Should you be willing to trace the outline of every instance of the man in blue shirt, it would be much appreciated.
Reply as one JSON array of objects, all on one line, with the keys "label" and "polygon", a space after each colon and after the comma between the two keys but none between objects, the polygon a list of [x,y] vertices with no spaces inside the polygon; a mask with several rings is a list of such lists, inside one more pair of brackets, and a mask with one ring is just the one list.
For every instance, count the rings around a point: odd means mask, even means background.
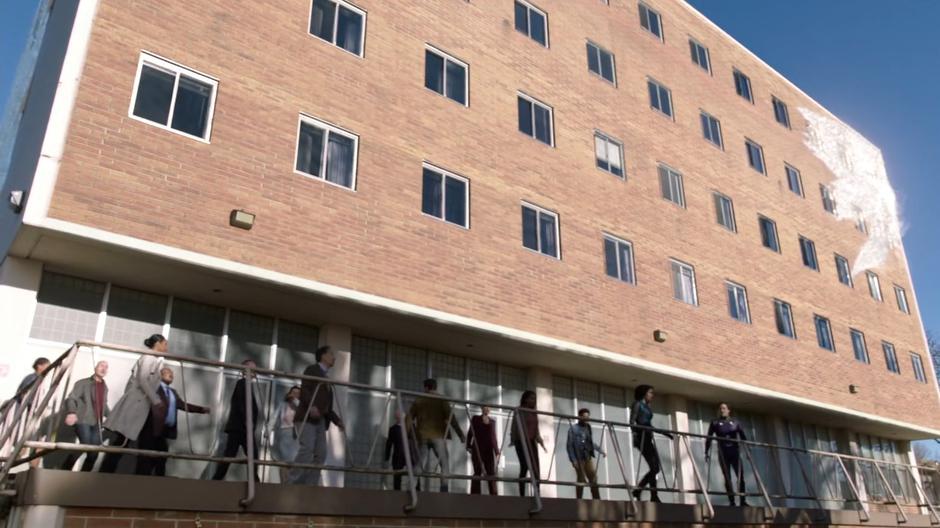
[{"label": "man in blue shirt", "polygon": [[[595,456],[596,451],[606,456],[602,448],[593,441],[592,429],[589,423],[590,413],[587,408],[583,408],[578,411],[578,421],[569,429],[567,439],[567,452],[569,459],[577,474],[577,482],[582,483],[587,482],[590,486],[593,500],[600,499],[599,490],[597,483]],[[582,498],[584,486],[576,486],[576,495],[578,499]]]}]

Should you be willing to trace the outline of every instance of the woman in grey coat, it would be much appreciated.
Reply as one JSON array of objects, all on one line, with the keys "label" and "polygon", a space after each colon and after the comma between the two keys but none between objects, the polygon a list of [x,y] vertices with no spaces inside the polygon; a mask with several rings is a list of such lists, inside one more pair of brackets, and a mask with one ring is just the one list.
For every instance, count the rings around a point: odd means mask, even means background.
[{"label": "woman in grey coat", "polygon": [[[110,432],[110,446],[124,447],[129,441],[136,441],[150,413],[151,406],[161,404],[157,393],[160,383],[160,370],[163,364],[163,358],[157,356],[141,355],[132,370],[123,395],[111,411],[103,427]],[[166,338],[159,334],[155,334],[143,341],[146,347],[157,352],[166,353],[168,344]],[[104,473],[114,473],[122,454],[110,453],[103,460],[100,471]]]}]

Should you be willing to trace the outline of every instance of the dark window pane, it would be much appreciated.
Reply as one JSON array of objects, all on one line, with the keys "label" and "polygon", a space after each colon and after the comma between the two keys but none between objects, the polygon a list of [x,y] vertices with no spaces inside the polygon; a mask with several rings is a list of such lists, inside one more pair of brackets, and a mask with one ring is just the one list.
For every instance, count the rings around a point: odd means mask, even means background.
[{"label": "dark window pane", "polygon": [[709,120],[707,116],[701,113],[700,117],[701,125],[704,137],[707,139],[712,140],[710,133],[710,129]]},{"label": "dark window pane", "polygon": [[322,162],[322,158],[324,134],[323,130],[307,123],[301,123],[300,135],[298,148],[296,170],[315,176],[320,176]]},{"label": "dark window pane", "polygon": [[618,273],[617,250],[617,243],[609,239],[604,239],[605,263],[605,270],[607,275],[615,278],[619,278]]},{"label": "dark window pane", "polygon": [[466,103],[466,71],[464,67],[456,63],[448,61],[446,66],[447,74],[447,97],[448,97],[462,104]]},{"label": "dark window pane", "polygon": [[539,220],[541,253],[552,256],[557,256],[557,246],[555,226],[555,217],[546,213],[539,213]]},{"label": "dark window pane", "polygon": [[310,27],[310,33],[329,42],[333,43],[333,33],[336,4],[329,0],[313,0]]},{"label": "dark window pane", "polygon": [[336,133],[329,133],[329,140],[327,162],[327,170],[326,179],[334,183],[347,187],[352,188],[354,149],[354,143],[353,139]]},{"label": "dark window pane", "polygon": [[700,64],[697,50],[697,46],[695,43],[690,40],[689,43],[691,57],[692,61],[698,64]]},{"label": "dark window pane", "polygon": [[466,227],[466,182],[455,178],[446,178],[445,183],[446,188],[445,195],[446,202],[445,211],[447,221]]},{"label": "dark window pane", "polygon": [[659,109],[660,105],[658,99],[658,88],[653,82],[649,81],[648,84],[648,91],[650,99],[650,104],[655,108]]},{"label": "dark window pane", "polygon": [[650,28],[648,20],[649,15],[648,10],[645,5],[639,4],[639,11],[641,26],[649,31]]},{"label": "dark window pane", "polygon": [[278,345],[276,353],[276,369],[281,371],[294,372],[302,371],[306,366],[315,363],[315,352],[318,347],[319,339],[318,329],[316,327],[280,320],[278,324]]},{"label": "dark window pane", "polygon": [[544,143],[551,144],[551,121],[549,111],[545,108],[535,104],[535,137]]},{"label": "dark window pane", "polygon": [[193,302],[181,299],[174,299],[171,314],[170,350],[175,354],[191,356],[215,360],[219,358],[225,314],[225,309]]},{"label": "dark window pane", "polygon": [[438,55],[426,49],[425,80],[425,86],[430,89],[442,94],[444,93],[444,79],[443,75],[444,69],[444,59]]},{"label": "dark window pane", "polygon": [[337,35],[336,44],[340,47],[348,51],[357,55],[361,55],[361,49],[363,25],[363,16],[342,6],[339,11],[339,19],[337,25]]},{"label": "dark window pane", "polygon": [[526,207],[522,207],[522,214],[523,242],[525,247],[533,250],[538,251],[538,216],[536,211]]},{"label": "dark window pane", "polygon": [[228,329],[228,338],[226,350],[226,361],[232,363],[240,363],[246,360],[253,360],[260,367],[267,368],[273,339],[274,319],[232,310],[230,313]]},{"label": "dark window pane", "polygon": [[175,79],[175,75],[144,65],[141,71],[133,115],[164,125],[167,124]]},{"label": "dark window pane", "polygon": [[103,338],[105,342],[135,347],[141,346],[143,338],[156,333],[162,333],[162,327],[165,320],[168,297],[127,289],[112,285],[109,295],[106,320]]},{"label": "dark window pane", "polygon": [[532,110],[532,103],[519,96],[518,101],[519,127],[520,131],[530,136],[533,135]]},{"label": "dark window pane", "polygon": [[663,87],[659,87],[659,97],[661,106],[661,110],[666,114],[670,116],[672,115],[671,103],[668,90]]},{"label": "dark window pane", "polygon": [[613,56],[609,53],[605,52],[601,52],[601,75],[610,82],[614,82],[613,61]]},{"label": "dark window pane", "polygon": [[545,18],[542,14],[537,13],[533,11],[530,11],[530,34],[532,38],[544,46],[547,45],[545,26],[546,25]]},{"label": "dark window pane", "polygon": [[633,283],[631,264],[632,262],[632,250],[629,245],[622,243],[618,243],[618,251],[620,258],[620,277],[622,281]]},{"label": "dark window pane", "polygon": [[429,169],[425,168],[423,171],[422,211],[427,214],[440,218],[443,218],[442,209],[442,192],[441,175]]},{"label": "dark window pane", "polygon": [[650,31],[657,36],[661,37],[660,19],[659,15],[652,12],[653,11],[648,11],[649,15],[649,21]]},{"label": "dark window pane", "polygon": [[589,70],[596,73],[600,73],[600,67],[598,55],[598,49],[591,44],[587,44],[587,55]]},{"label": "dark window pane", "polygon": [[199,137],[204,137],[207,128],[209,108],[213,87],[184,76],[180,76],[179,84],[172,122],[172,128]]},{"label": "dark window pane", "polygon": [[515,28],[520,31],[528,35],[528,10],[525,6],[518,2],[515,2]]}]

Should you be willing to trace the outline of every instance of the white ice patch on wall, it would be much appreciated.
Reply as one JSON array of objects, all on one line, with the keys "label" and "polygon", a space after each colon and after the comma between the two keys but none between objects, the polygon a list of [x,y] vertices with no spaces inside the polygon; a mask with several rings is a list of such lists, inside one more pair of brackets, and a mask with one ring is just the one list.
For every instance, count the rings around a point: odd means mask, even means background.
[{"label": "white ice patch on wall", "polygon": [[901,246],[901,229],[896,196],[887,176],[881,151],[856,131],[832,117],[802,107],[798,110],[808,122],[804,142],[835,176],[829,187],[836,205],[835,214],[838,219],[855,222],[860,218],[866,223],[869,235],[867,241],[856,256],[852,269],[852,275],[881,266],[893,250]]}]

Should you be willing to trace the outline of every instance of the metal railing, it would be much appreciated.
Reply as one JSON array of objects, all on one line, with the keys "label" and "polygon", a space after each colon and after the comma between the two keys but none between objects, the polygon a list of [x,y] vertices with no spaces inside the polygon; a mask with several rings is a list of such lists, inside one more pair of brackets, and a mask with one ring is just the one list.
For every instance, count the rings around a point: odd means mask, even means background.
[{"label": "metal railing", "polygon": [[[507,421],[493,467],[498,468],[505,457],[507,435],[521,441],[519,462],[530,468],[542,468],[529,440],[535,432],[527,430],[525,413],[537,414],[542,422],[555,421],[554,441],[558,444],[562,424],[572,427],[575,416],[399,389],[375,386],[116,345],[79,341],[55,360],[33,382],[0,408],[0,494],[15,494],[9,476],[13,469],[43,459],[56,452],[128,455],[246,465],[246,492],[240,503],[244,508],[253,502],[256,492],[256,466],[372,475],[408,477],[406,512],[417,507],[419,479],[439,479],[443,485],[452,480],[522,484],[532,490],[532,515],[542,510],[541,486],[606,489],[625,493],[628,518],[636,515],[634,492],[645,491],[677,494],[682,502],[700,502],[705,519],[714,517],[713,495],[724,495],[744,501],[747,497],[760,499],[767,520],[774,518],[776,508],[810,502],[821,512],[831,504],[844,508],[853,503],[862,521],[869,520],[871,508],[894,508],[900,522],[907,522],[910,511],[928,513],[931,524],[940,525],[940,516],[921,480],[922,475],[935,488],[940,481],[938,468],[910,465],[825,451],[735,439],[715,438],[719,472],[713,473],[711,460],[694,444],[710,440],[706,435],[592,418],[589,423],[600,432],[600,442],[613,457],[615,478],[608,475],[604,483],[541,477],[541,471],[529,469],[528,476],[513,477],[496,474],[471,475],[451,472],[436,453],[441,472],[429,472],[429,452],[420,467],[416,459],[418,438],[412,423],[399,428],[405,466],[394,470],[373,462],[379,435],[374,435],[364,464],[355,464],[345,427],[340,436],[346,450],[343,465],[277,460],[258,455],[270,447],[268,425],[275,383],[289,380],[314,387],[299,425],[303,430],[318,391],[339,389],[384,395],[383,424],[394,401],[399,417],[408,417],[403,400],[421,398],[445,401],[450,408],[444,439],[454,432],[451,426],[458,414],[471,424],[472,408],[489,407]],[[196,453],[189,434],[189,452],[170,452],[102,444],[107,424],[98,423],[101,445],[56,441],[64,416],[61,412],[80,351],[109,350],[139,358],[146,355],[180,365],[182,399],[189,403],[185,365],[217,372],[240,372],[245,382],[245,457],[218,456],[214,447],[207,453]],[[665,468],[660,469],[665,484],[641,488],[637,486],[642,463],[633,464],[634,450],[667,438],[672,465],[671,485]],[[256,441],[253,408],[257,403],[258,385],[267,385],[260,446]],[[719,443],[733,442],[740,457],[733,473]],[[467,447],[472,457],[482,460],[478,441]],[[712,488],[713,475],[728,483],[725,490]],[[550,457],[547,474],[554,473],[557,445]],[[339,397],[335,400],[340,423],[346,420]],[[729,486],[731,474],[738,478],[737,489]],[[754,491],[746,493],[742,481]],[[190,432],[188,412],[184,419]]]}]

